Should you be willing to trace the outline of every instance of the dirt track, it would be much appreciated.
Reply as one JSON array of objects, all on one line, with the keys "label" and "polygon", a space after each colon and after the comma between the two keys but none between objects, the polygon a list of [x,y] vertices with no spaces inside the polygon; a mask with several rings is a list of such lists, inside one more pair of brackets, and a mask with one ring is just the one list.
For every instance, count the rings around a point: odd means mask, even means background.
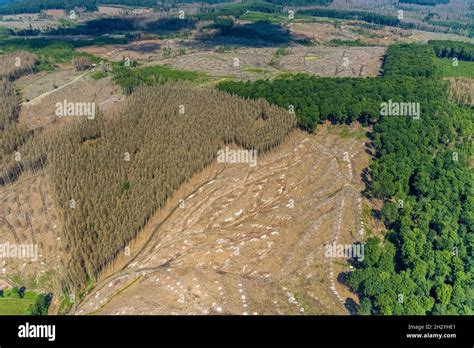
[{"label": "dirt track", "polygon": [[[141,235],[150,236],[148,242],[132,248],[130,256],[124,256],[125,266],[108,271],[84,300],[75,309],[75,314],[99,313],[104,314],[299,314],[348,314],[345,304],[347,297],[356,298],[337,280],[339,273],[350,269],[346,259],[325,257],[324,246],[333,242],[350,244],[363,239],[360,212],[361,170],[368,165],[368,156],[365,152],[364,137],[356,136],[360,130],[343,137],[332,134],[324,127],[314,136],[297,130],[279,149],[259,158],[257,166],[220,164],[215,163],[185,186],[165,210],[155,215]],[[175,208],[179,197],[184,197],[184,204]]]}]

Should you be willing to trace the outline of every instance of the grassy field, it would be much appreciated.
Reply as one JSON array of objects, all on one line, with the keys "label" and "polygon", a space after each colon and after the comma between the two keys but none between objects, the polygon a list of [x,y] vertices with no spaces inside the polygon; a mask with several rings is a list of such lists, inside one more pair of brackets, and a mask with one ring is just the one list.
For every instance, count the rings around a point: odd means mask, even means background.
[{"label": "grassy field", "polygon": [[30,315],[29,307],[36,301],[37,294],[31,291],[26,291],[24,298],[19,298],[11,293],[12,292],[6,289],[4,297],[0,298],[0,315]]},{"label": "grassy field", "polygon": [[474,62],[464,61],[458,61],[458,66],[453,66],[453,60],[450,58],[437,58],[438,69],[439,69],[443,77],[465,77],[474,78]]}]

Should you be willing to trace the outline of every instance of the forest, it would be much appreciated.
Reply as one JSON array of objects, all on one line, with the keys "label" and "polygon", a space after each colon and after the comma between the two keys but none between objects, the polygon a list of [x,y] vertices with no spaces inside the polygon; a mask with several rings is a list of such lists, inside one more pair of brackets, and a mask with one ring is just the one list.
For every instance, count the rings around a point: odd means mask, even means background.
[{"label": "forest", "polygon": [[[374,159],[366,174],[368,186],[365,194],[369,197],[383,199],[384,205],[380,212],[373,211],[374,216],[380,216],[387,229],[383,240],[373,237],[367,240],[364,262],[353,262],[356,269],[347,276],[349,286],[360,297],[359,314],[401,315],[406,314],[473,314],[474,302],[474,257],[474,225],[472,183],[472,167],[469,162],[472,155],[470,140],[473,132],[472,108],[459,106],[448,101],[446,84],[437,78],[436,67],[432,60],[414,59],[415,65],[404,71],[415,56],[424,57],[431,54],[425,46],[395,46],[387,51],[384,68],[387,76],[365,79],[328,79],[298,75],[273,81],[258,81],[253,83],[223,82],[218,88],[249,98],[262,98],[285,107],[293,104],[300,126],[312,130],[315,124],[327,119],[335,123],[348,123],[356,120],[372,122],[371,146],[374,150]],[[423,111],[419,120],[404,116],[380,116],[380,101],[390,99],[398,99],[419,102]],[[406,76],[392,76],[396,70]]]},{"label": "forest", "polygon": [[126,17],[124,18],[101,18],[88,21],[83,24],[72,27],[62,28],[57,28],[47,31],[47,35],[93,35],[97,36],[105,34],[126,34],[132,31],[153,32],[175,31],[195,29],[197,20],[187,18],[183,19],[175,18],[162,18],[154,20],[148,20],[144,22],[142,18],[132,17]]}]

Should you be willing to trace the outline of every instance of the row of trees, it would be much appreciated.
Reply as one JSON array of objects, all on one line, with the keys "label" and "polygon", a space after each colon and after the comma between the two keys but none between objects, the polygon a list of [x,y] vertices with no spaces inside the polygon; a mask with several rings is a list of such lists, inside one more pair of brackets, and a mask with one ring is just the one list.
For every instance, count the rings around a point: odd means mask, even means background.
[{"label": "row of trees", "polygon": [[[474,257],[474,227],[472,183],[468,159],[472,156],[470,138],[473,132],[472,108],[462,107],[449,103],[445,83],[433,77],[438,74],[425,73],[430,62],[415,57],[429,55],[426,47],[414,45],[409,47],[398,46],[388,50],[384,70],[389,72],[387,76],[369,79],[327,79],[299,76],[272,81],[258,81],[254,83],[223,83],[218,87],[248,98],[263,98],[280,105],[294,105],[299,123],[312,129],[313,123],[328,118],[335,122],[352,122],[358,114],[361,121],[369,114],[369,121],[374,123],[371,137],[375,155],[367,174],[370,184],[367,190],[369,196],[382,199],[384,203],[380,215],[388,230],[383,241],[371,237],[367,242],[364,261],[355,264],[356,270],[348,275],[348,284],[360,297],[359,314],[473,314],[474,302]],[[380,100],[420,102],[422,111],[419,119],[405,116],[379,116]],[[414,67],[408,66],[406,61],[411,61]]]},{"label": "row of trees", "polygon": [[51,293],[45,293],[47,294],[40,293],[36,298],[34,303],[30,306],[29,310],[31,314],[31,315],[40,316],[47,315],[48,313],[49,308],[51,304],[52,300],[53,297]]},{"label": "row of trees", "polygon": [[277,5],[286,6],[315,6],[313,5],[325,6],[330,4],[334,1],[332,0],[264,0],[266,1]]},{"label": "row of trees", "polygon": [[75,68],[76,71],[84,71],[92,68],[93,65],[92,60],[90,57],[86,56],[79,56],[73,59],[73,64]]},{"label": "row of trees", "polygon": [[233,3],[225,6],[215,7],[209,8],[195,16],[196,18],[204,20],[214,20],[222,16],[230,16],[238,18],[250,11],[254,12],[269,13],[281,13],[283,7],[266,1],[260,0],[253,0],[251,1],[247,1],[240,3]]},{"label": "row of trees", "polygon": [[61,128],[44,131],[22,147],[24,166],[38,159],[47,158],[47,171],[64,225],[61,235],[65,250],[64,269],[67,270],[63,284],[66,289],[79,289],[90,279],[95,277],[140,230],[157,210],[165,204],[170,195],[194,174],[201,170],[215,158],[219,149],[226,144],[233,143],[248,149],[254,149],[261,153],[280,143],[296,124],[294,115],[285,110],[270,105],[265,101],[249,101],[212,89],[196,89],[186,84],[167,84],[161,86],[140,87],[127,100],[122,109],[107,117],[100,115],[93,120],[84,119]]}]

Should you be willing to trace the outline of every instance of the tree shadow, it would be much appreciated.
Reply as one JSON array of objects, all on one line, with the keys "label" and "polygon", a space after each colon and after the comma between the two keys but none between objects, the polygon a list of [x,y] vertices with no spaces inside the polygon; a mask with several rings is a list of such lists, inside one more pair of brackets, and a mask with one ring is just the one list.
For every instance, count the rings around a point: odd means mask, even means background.
[{"label": "tree shadow", "polygon": [[346,298],[344,305],[348,311],[349,311],[350,315],[355,315],[357,314],[357,310],[358,306],[356,302],[351,298]]}]

